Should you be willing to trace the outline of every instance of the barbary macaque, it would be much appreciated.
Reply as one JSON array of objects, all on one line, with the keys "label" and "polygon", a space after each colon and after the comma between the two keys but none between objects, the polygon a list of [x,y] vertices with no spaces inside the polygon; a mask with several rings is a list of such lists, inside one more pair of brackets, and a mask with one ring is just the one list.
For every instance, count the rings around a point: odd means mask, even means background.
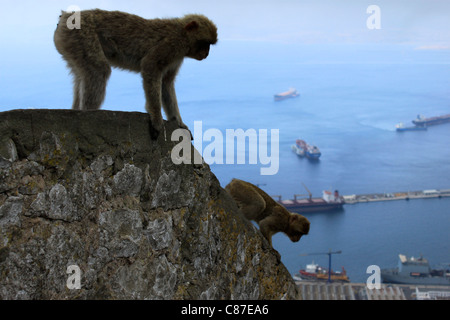
[{"label": "barbary macaque", "polygon": [[123,69],[141,73],[146,100],[146,110],[150,115],[153,129],[151,138],[156,138],[163,127],[163,121],[161,111],[162,104],[168,121],[175,120],[180,128],[188,129],[181,118],[177,102],[174,84],[176,76],[185,57],[202,60],[208,57],[210,46],[217,43],[217,28],[213,22],[203,15],[187,15],[181,18],[163,19],[145,19],[135,15],[117,11],[107,11],[96,9],[79,12],[80,19],[79,28],[69,28],[68,22],[71,17],[72,13],[63,11],[57,28],[54,34],[54,41],[56,48],[66,61],[74,78],[74,95],[72,109],[81,110],[95,110],[99,109],[105,97],[107,81],[111,73],[111,66]]},{"label": "barbary macaque", "polygon": [[295,242],[299,241],[302,236],[308,234],[310,226],[308,219],[299,214],[289,212],[287,209],[277,202],[265,192],[256,186],[248,182],[237,179],[233,179],[225,188],[235,201],[242,213],[248,220],[252,220],[258,223],[261,232],[268,241],[272,249],[272,236],[276,233],[283,232],[289,237],[291,241]]}]

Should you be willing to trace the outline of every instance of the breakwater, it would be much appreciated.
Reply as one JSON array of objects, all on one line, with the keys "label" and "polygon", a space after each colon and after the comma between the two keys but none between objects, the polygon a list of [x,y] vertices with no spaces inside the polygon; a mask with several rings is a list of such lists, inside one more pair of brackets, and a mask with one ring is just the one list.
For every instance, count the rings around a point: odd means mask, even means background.
[{"label": "breakwater", "polygon": [[428,189],[430,190],[412,191],[401,192],[387,193],[380,193],[353,195],[344,195],[343,198],[346,204],[353,204],[365,202],[389,201],[402,200],[433,198],[450,197],[450,189],[436,190],[438,189]]}]

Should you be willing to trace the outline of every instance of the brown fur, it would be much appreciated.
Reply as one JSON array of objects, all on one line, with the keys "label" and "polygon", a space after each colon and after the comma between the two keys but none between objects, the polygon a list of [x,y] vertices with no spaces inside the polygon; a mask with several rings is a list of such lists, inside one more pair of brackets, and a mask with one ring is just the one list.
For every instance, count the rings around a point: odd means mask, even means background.
[{"label": "brown fur", "polygon": [[258,223],[261,232],[272,247],[271,237],[278,232],[283,232],[294,242],[300,241],[301,236],[308,234],[310,226],[310,222],[303,216],[298,214],[289,212],[286,208],[281,205],[261,189],[251,183],[236,179],[233,179],[225,188],[235,201],[243,214],[247,219],[252,220]]},{"label": "brown fur", "polygon": [[162,104],[168,120],[176,120],[179,126],[183,128],[188,128],[182,121],[179,111],[174,86],[174,80],[185,56],[203,61],[209,54],[209,47],[217,42],[217,28],[209,19],[201,15],[187,15],[181,18],[148,20],[135,15],[117,11],[106,11],[95,9],[80,12],[81,20],[81,29],[69,29],[66,22],[73,13],[63,12],[54,35],[54,40],[56,48],[66,61],[74,77],[74,98],[72,108],[82,110],[95,110],[100,108],[105,96],[106,84],[111,72],[111,66],[142,73],[143,83],[146,99],[146,109],[150,114],[156,137],[163,126],[161,108]]}]

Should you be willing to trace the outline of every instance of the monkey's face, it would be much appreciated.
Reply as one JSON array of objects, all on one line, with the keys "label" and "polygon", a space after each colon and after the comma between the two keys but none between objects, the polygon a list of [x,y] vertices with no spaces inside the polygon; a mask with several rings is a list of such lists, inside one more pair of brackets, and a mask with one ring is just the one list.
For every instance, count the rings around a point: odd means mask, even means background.
[{"label": "monkey's face", "polygon": [[310,227],[310,223],[307,218],[301,215],[293,213],[290,217],[289,220],[289,228],[287,233],[286,233],[292,242],[298,242],[303,235],[307,235],[309,232]]},{"label": "monkey's face", "polygon": [[191,49],[188,55],[188,57],[195,59],[200,61],[208,57],[210,48],[210,43],[206,41],[196,41],[196,42]]},{"label": "monkey's face", "polygon": [[202,60],[206,58],[209,53],[210,45],[213,45],[217,43],[217,27],[210,20],[205,17],[201,15],[188,15],[184,17],[185,21],[188,21],[184,28],[188,40],[189,50],[186,56],[198,60]]}]

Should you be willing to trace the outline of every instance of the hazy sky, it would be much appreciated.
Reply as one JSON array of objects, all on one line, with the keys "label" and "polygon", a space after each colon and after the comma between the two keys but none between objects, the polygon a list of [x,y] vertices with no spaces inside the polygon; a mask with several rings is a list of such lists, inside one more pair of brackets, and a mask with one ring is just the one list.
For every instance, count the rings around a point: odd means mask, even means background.
[{"label": "hazy sky", "polygon": [[[76,5],[82,9],[97,8],[126,11],[146,18],[179,16],[188,13],[201,13],[207,15],[219,26],[219,41],[231,40],[292,42],[309,43],[354,43],[369,42],[410,43],[427,48],[450,48],[450,0],[222,0],[218,1],[196,0],[99,0],[95,1],[73,0],[68,1],[54,0],[0,0],[0,42],[2,46],[9,45],[52,45],[52,35],[61,9],[66,9],[71,5]],[[366,22],[370,15],[366,11],[369,5],[378,5],[380,9],[381,30],[368,30]]]}]

